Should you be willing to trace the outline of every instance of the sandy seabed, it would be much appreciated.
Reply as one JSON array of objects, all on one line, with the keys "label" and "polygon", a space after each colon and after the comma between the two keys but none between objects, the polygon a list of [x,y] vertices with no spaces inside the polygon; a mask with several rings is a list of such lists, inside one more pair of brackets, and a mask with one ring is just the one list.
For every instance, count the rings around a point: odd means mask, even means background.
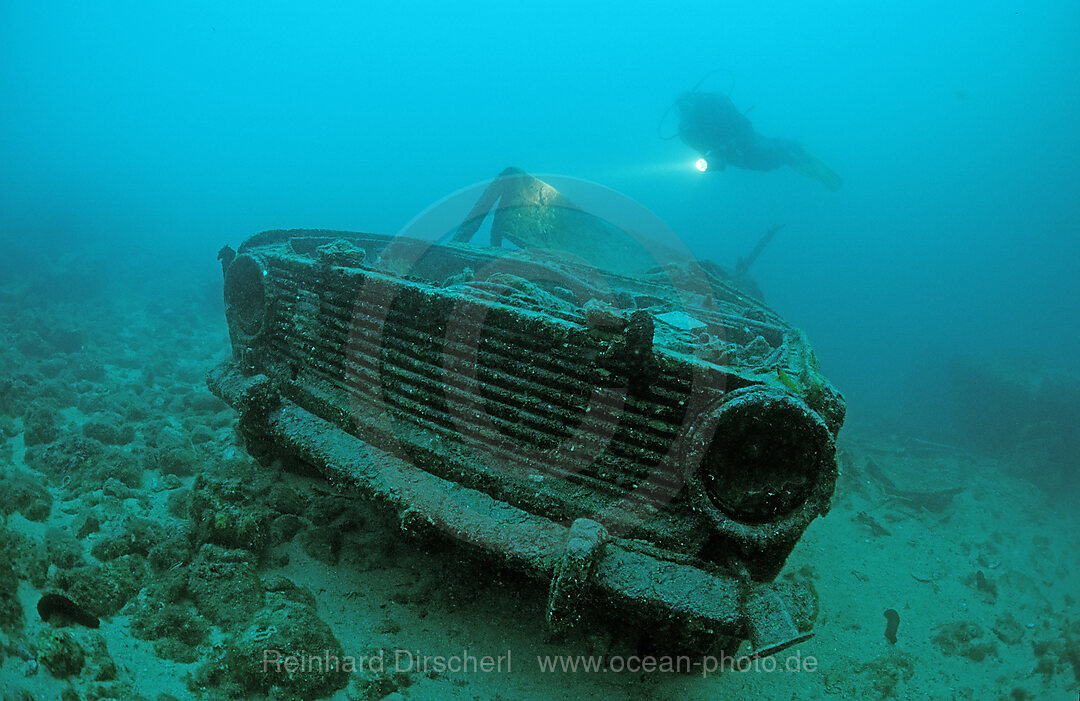
[{"label": "sandy seabed", "polygon": [[[346,674],[305,687],[309,696],[337,699],[1073,699],[1080,688],[1080,619],[1077,615],[1080,520],[1068,503],[1031,485],[1014,464],[900,436],[844,429],[839,442],[842,472],[831,513],[813,523],[786,564],[785,574],[812,582],[820,601],[813,639],[742,671],[715,672],[718,661],[642,658],[631,642],[602,629],[581,631],[559,641],[544,631],[544,588],[435,543],[414,542],[385,513],[312,477],[256,465],[238,444],[232,412],[207,392],[202,377],[229,350],[216,279],[207,267],[185,274],[114,265],[106,284],[81,260],[42,259],[0,284],[0,326],[9,340],[0,350],[0,503],[7,568],[0,570],[1,689],[6,699],[136,699],[293,698],[240,671],[238,660],[257,651],[313,680],[331,657]],[[57,614],[44,622],[35,607],[45,592],[64,592],[101,622],[93,629]],[[885,639],[886,609],[900,616],[895,643]],[[287,648],[334,639],[334,650]]]}]

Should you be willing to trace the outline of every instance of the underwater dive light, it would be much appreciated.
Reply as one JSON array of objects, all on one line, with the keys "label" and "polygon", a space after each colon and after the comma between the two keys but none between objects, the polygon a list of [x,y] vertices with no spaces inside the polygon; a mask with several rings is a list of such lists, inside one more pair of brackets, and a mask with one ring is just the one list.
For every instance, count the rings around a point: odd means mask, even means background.
[{"label": "underwater dive light", "polygon": [[703,157],[698,159],[695,163],[695,167],[698,171],[703,173],[708,170],[708,161]]}]

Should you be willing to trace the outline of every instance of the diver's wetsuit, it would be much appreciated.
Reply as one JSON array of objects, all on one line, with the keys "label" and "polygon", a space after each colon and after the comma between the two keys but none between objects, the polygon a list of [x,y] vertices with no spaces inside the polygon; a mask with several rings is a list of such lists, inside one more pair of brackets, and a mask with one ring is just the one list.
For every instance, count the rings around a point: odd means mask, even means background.
[{"label": "diver's wetsuit", "polygon": [[685,143],[706,156],[713,167],[722,167],[728,164],[741,168],[763,171],[775,169],[787,164],[789,147],[787,140],[764,137],[755,132],[749,119],[739,111],[729,98],[718,93],[691,92],[681,95],[677,103],[681,118],[678,135]]},{"label": "diver's wetsuit", "polygon": [[727,96],[716,93],[692,91],[680,96],[676,103],[680,116],[679,137],[688,145],[703,155],[707,161],[710,169],[721,169],[728,164],[741,168],[760,171],[774,170],[786,165],[807,176],[817,179],[834,191],[839,188],[842,179],[823,163],[811,155],[797,142],[787,139],[766,137],[756,133],[750,121],[732,102]]}]

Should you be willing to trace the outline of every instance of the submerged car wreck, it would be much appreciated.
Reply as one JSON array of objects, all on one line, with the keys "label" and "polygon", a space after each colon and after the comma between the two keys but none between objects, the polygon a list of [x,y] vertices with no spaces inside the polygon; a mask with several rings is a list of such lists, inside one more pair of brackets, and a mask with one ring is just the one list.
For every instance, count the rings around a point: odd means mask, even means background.
[{"label": "submerged car wreck", "polygon": [[[267,231],[221,253],[232,356],[209,374],[208,386],[238,412],[249,452],[260,460],[297,460],[339,486],[398,510],[403,530],[440,534],[544,582],[548,588],[548,624],[557,631],[571,628],[584,617],[617,620],[638,629],[667,650],[729,651],[749,639],[751,656],[767,656],[810,637],[809,592],[775,578],[810,521],[828,510],[837,475],[834,441],[846,408],[839,393],[821,376],[806,337],[712,266],[644,247],[625,231],[577,207],[546,182],[509,170],[484,191],[464,223],[443,244],[409,237],[313,230]],[[490,214],[491,247],[469,243]]]}]

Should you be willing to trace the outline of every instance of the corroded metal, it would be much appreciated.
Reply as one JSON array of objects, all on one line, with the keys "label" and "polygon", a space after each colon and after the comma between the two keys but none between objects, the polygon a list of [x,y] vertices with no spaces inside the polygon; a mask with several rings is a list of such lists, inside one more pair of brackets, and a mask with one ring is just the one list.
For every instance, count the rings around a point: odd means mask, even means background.
[{"label": "corroded metal", "polygon": [[679,648],[704,649],[750,639],[757,654],[771,654],[810,635],[797,588],[772,582],[811,519],[827,512],[836,477],[834,438],[844,417],[844,400],[821,374],[805,336],[766,307],[705,267],[684,259],[630,274],[531,249],[515,251],[346,232],[296,230],[259,233],[222,260],[232,357],[210,374],[209,387],[238,410],[249,449],[255,456],[297,458],[333,481],[398,509],[404,529],[436,532],[550,583],[548,622],[556,629],[572,628],[582,617],[617,616]]}]

